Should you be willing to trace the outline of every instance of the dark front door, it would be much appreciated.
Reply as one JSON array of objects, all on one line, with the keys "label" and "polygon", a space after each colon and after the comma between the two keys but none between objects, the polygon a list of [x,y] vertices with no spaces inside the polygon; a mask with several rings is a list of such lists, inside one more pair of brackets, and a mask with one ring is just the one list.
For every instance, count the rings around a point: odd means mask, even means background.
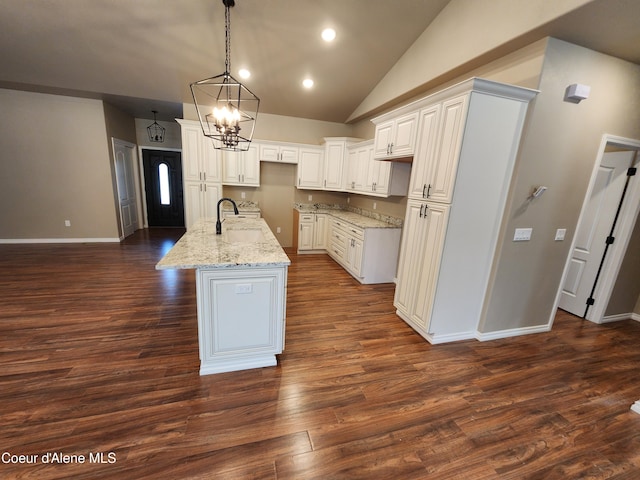
[{"label": "dark front door", "polygon": [[151,227],[157,226],[168,227],[184,227],[184,215],[181,158],[180,152],[148,150],[143,150],[143,164],[145,183],[148,224]]}]

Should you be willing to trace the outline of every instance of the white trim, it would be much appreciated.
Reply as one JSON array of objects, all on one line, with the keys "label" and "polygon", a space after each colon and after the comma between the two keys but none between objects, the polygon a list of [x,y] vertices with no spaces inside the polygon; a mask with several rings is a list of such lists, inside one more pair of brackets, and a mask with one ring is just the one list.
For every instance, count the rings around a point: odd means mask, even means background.
[{"label": "white trim", "polygon": [[[589,311],[586,319],[594,323],[603,323],[605,309],[609,302],[620,267],[628,246],[631,234],[640,210],[640,181],[636,181],[627,191],[628,196],[620,213],[616,241],[618,248],[613,249],[611,254],[606,263],[594,294],[597,301]],[[586,206],[589,200],[595,184],[596,176],[604,154],[607,144],[633,149],[640,150],[640,140],[626,138],[609,134],[604,134],[593,166],[590,181],[585,195],[576,227],[576,232],[583,220]],[[561,280],[558,289],[554,306],[550,313],[549,325],[552,325],[560,302],[562,291],[568,272],[572,255],[577,241],[576,234],[568,251]]]},{"label": "white trim", "polygon": [[551,325],[540,325],[538,326],[526,327],[497,331],[486,333],[476,332],[476,338],[480,341],[487,341],[518,336],[539,333],[547,332],[551,330]]},{"label": "white trim", "polygon": [[438,335],[428,334],[422,336],[426,339],[433,345],[453,342],[458,341],[468,340],[472,340],[477,338],[477,332],[470,331],[464,332],[452,334],[446,334]]},{"label": "white trim", "polygon": [[602,317],[602,319],[600,323],[608,323],[626,320],[632,319],[633,313],[622,313],[624,314],[619,314],[606,316]]},{"label": "white trim", "polygon": [[119,238],[116,237],[112,238],[46,238],[4,239],[0,239],[0,244],[41,244],[64,243],[117,243],[122,240]]},{"label": "white trim", "polygon": [[630,319],[636,321],[640,322],[640,314],[634,313],[633,312],[630,316]]},{"label": "white trim", "polygon": [[636,413],[640,414],[640,400],[638,400],[631,406],[631,410],[635,412]]}]

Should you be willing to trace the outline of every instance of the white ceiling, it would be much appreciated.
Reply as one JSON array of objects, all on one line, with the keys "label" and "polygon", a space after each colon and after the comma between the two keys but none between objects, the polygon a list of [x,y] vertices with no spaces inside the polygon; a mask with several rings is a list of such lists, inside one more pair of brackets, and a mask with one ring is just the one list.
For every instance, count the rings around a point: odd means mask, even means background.
[{"label": "white ceiling", "polygon": [[[182,102],[191,102],[189,83],[224,72],[224,7],[221,0],[0,0],[0,86],[105,99],[136,117],[152,118],[151,109],[159,110],[158,120],[182,116]],[[245,65],[254,74],[245,84],[261,98],[260,112],[340,122],[345,121],[379,81],[446,5],[450,0],[236,0],[236,6],[231,9],[231,58],[232,74]],[[640,0],[598,0],[534,32],[524,32],[531,38],[551,35],[640,64]],[[319,37],[325,25],[337,29],[337,39],[331,44],[325,44]],[[315,80],[315,87],[308,92],[301,87],[301,80],[308,75]]]}]

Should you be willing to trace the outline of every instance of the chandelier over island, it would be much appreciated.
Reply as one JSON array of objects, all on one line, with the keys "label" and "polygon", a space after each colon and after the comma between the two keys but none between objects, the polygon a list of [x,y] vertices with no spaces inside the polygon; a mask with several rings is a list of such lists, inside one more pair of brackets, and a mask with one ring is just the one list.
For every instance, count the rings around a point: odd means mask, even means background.
[{"label": "chandelier over island", "polygon": [[190,87],[198,116],[204,135],[212,138],[215,149],[237,151],[247,151],[253,136],[260,99],[230,74],[230,7],[235,6],[235,0],[221,0],[225,7],[225,72],[219,75],[191,83]]}]

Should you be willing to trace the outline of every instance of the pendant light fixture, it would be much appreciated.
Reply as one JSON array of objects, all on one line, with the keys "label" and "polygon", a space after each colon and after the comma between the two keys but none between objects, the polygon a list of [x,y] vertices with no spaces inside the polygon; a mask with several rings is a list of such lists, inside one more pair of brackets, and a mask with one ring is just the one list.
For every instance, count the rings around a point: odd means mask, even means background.
[{"label": "pendant light fixture", "polygon": [[241,151],[247,151],[253,136],[260,99],[230,74],[230,7],[235,6],[235,0],[222,0],[225,10],[225,72],[219,75],[189,84],[198,116],[204,135],[213,139],[214,148],[222,150]]},{"label": "pendant light fixture", "polygon": [[154,122],[147,127],[148,134],[150,142],[158,143],[162,143],[164,141],[165,133],[165,128],[157,123],[156,118],[157,111],[153,110],[154,118]]}]

